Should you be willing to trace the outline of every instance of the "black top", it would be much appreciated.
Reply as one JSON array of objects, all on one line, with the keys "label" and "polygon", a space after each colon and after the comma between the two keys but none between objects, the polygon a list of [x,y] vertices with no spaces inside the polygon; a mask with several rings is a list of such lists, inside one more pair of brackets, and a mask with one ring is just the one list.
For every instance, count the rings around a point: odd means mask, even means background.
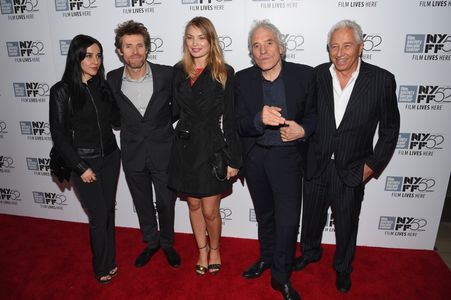
[{"label": "black top", "polygon": [[[174,101],[180,113],[180,118],[177,124],[175,137],[171,155],[169,171],[169,186],[178,191],[183,193],[206,196],[221,193],[230,187],[229,181],[220,182],[214,176],[211,170],[210,161],[214,153],[225,147],[230,155],[229,166],[238,169],[241,165],[241,151],[234,121],[234,109],[233,88],[234,72],[231,67],[227,66],[228,76],[225,89],[217,81],[213,80],[209,67],[205,68],[193,85],[181,66],[176,66],[174,70]],[[189,139],[180,138],[179,131],[189,131]],[[220,126],[220,119],[223,115],[223,132]]]},{"label": "black top", "polygon": [[[111,94],[106,83],[102,87],[91,79],[85,87],[85,100],[81,101],[70,96],[68,85],[61,81],[52,86],[50,90],[49,115],[51,136],[55,146],[69,167],[70,167],[80,175],[90,167],[82,158],[93,158],[105,156],[117,149],[117,144],[112,130],[112,126],[119,126],[119,116],[117,107],[112,99]],[[80,101],[84,105],[79,105],[76,101]]]},{"label": "black top", "polygon": [[[263,100],[263,105],[274,106],[281,108],[281,115],[284,117],[288,116],[285,93],[285,86],[282,74],[282,71],[277,78],[273,81],[269,81],[263,78],[262,82]],[[295,144],[295,142],[283,142],[281,138],[280,131],[280,126],[266,126],[262,123],[261,118],[261,111],[256,116],[256,126],[261,128],[262,132],[264,132],[262,136],[258,138],[257,143],[261,145],[268,146],[286,146]]]}]

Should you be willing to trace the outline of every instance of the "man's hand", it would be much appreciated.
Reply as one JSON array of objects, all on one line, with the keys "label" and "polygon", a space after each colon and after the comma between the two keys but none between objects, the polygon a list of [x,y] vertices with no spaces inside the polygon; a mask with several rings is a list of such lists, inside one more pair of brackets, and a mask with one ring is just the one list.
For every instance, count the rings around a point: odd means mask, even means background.
[{"label": "man's hand", "polygon": [[262,110],[261,117],[262,123],[265,125],[274,126],[278,126],[285,123],[285,118],[283,118],[280,112],[282,109],[278,107],[265,105]]},{"label": "man's hand", "polygon": [[286,120],[284,124],[288,126],[281,127],[280,130],[281,137],[283,142],[288,142],[296,140],[304,137],[305,133],[305,132],[302,126],[300,126],[297,122],[289,120]]},{"label": "man's hand", "polygon": [[361,181],[365,182],[368,181],[373,174],[374,172],[366,163],[364,166],[363,175],[363,180]]}]

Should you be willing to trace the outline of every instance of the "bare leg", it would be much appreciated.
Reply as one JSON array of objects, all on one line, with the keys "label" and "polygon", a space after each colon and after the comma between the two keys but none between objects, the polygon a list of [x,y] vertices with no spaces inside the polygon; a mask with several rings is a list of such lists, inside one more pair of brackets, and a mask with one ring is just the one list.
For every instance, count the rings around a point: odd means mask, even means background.
[{"label": "bare leg", "polygon": [[[201,203],[203,215],[208,233],[210,242],[210,252],[208,264],[213,265],[221,264],[220,251],[219,251],[221,231],[222,223],[220,215],[220,202],[221,198],[220,195],[213,195],[215,196],[203,197]],[[210,268],[209,271],[212,272],[217,272],[220,267],[216,268]]]},{"label": "bare leg", "polygon": [[[187,200],[189,211],[190,220],[192,228],[196,241],[197,245],[199,249],[199,255],[197,265],[205,267],[208,265],[208,252],[209,250],[207,246],[206,228],[206,224],[202,212],[201,203],[201,199],[193,197],[188,197]],[[196,272],[201,275],[206,271],[199,270],[196,266]]]}]

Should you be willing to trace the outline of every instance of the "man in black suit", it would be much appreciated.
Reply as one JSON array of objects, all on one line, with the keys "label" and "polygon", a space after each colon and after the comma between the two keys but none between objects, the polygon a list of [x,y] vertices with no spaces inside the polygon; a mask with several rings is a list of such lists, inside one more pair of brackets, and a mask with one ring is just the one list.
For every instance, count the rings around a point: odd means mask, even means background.
[{"label": "man in black suit", "polygon": [[[146,265],[155,252],[161,247],[170,265],[177,268],[180,264],[180,257],[173,247],[174,233],[174,213],[176,194],[167,188],[167,171],[173,136],[171,105],[172,95],[172,67],[154,64],[147,61],[150,45],[150,36],[144,24],[132,21],[128,21],[119,25],[115,31],[116,35],[115,42],[116,50],[125,66],[109,72],[107,78],[120,110],[121,120],[121,144],[122,162],[124,171],[137,213],[143,238],[147,245],[143,252],[136,258],[135,267],[141,267]],[[154,187],[156,198],[156,211],[153,200],[152,183]],[[158,211],[158,223],[156,215]]]},{"label": "man in black suit", "polygon": [[235,79],[235,93],[237,125],[243,147],[244,166],[243,170],[253,203],[258,224],[258,236],[260,243],[260,258],[242,274],[246,278],[257,278],[267,269],[271,268],[272,277],[271,284],[274,289],[280,291],[285,299],[300,299],[298,293],[290,284],[291,269],[294,258],[299,224],[301,201],[301,189],[304,141],[313,131],[316,123],[313,68],[305,65],[284,62],[285,48],[280,31],[268,21],[256,21],[249,34],[249,50],[254,66],[238,72]]},{"label": "man in black suit", "polygon": [[[336,249],[333,261],[333,266],[336,272],[336,287],[341,292],[347,292],[351,286],[351,265],[356,245],[359,217],[365,184],[372,177],[378,175],[389,161],[396,146],[399,131],[400,119],[396,96],[396,85],[394,75],[383,69],[364,62],[360,59],[363,49],[363,35],[360,26],[353,21],[342,20],[331,28],[328,38],[328,50],[331,63],[322,64],[316,68],[317,92],[318,125],[309,145],[306,179],[304,183],[304,201],[302,222],[301,247],[302,256],[296,259],[294,269],[300,270],[310,263],[318,261],[322,255],[321,243],[323,230],[326,223],[328,207],[331,207],[335,225]],[[377,126],[379,126],[377,143],[373,149],[373,140]]]}]

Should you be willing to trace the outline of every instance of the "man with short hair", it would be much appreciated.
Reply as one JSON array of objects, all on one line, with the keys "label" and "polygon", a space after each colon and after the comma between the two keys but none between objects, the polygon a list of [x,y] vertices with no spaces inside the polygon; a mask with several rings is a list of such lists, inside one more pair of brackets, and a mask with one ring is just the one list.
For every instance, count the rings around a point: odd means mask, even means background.
[{"label": "man with short hair", "polygon": [[316,124],[314,75],[311,67],[284,61],[285,49],[280,31],[268,21],[256,21],[249,34],[249,50],[254,66],[238,72],[235,78],[235,93],[237,126],[243,147],[244,166],[243,170],[255,210],[258,226],[258,236],[260,244],[260,258],[242,274],[246,278],[258,278],[266,269],[271,268],[272,277],[271,284],[274,289],[280,292],[285,299],[300,299],[298,292],[291,286],[290,279],[295,252],[300,217],[301,199],[302,166],[304,158],[305,139],[312,134]]},{"label": "man with short hair", "polygon": [[[167,171],[173,136],[171,101],[172,101],[172,67],[151,63],[146,60],[150,49],[150,36],[144,24],[130,20],[119,25],[115,31],[116,35],[115,42],[116,50],[124,66],[108,73],[107,78],[120,110],[121,120],[121,144],[122,162],[125,175],[135,206],[144,240],[148,245],[135,261],[135,267],[142,267],[147,264],[156,251],[161,247],[170,265],[177,268],[180,264],[180,257],[173,247],[174,237],[174,213],[176,194],[167,187]],[[154,188],[156,197],[156,209],[153,201],[152,184]]]},{"label": "man with short hair", "polygon": [[[353,21],[343,20],[334,25],[328,34],[328,50],[331,63],[326,63],[316,67],[318,123],[316,130],[310,141],[307,159],[307,170],[304,185],[304,202],[302,222],[301,247],[302,256],[296,259],[294,266],[295,270],[303,269],[307,264],[320,260],[322,252],[321,246],[322,234],[326,223],[328,207],[331,207],[335,225],[336,249],[333,261],[333,266],[336,272],[336,288],[343,293],[349,291],[351,284],[350,274],[352,270],[351,264],[355,252],[359,217],[365,184],[372,177],[379,174],[390,160],[397,143],[400,121],[396,95],[396,84],[393,74],[381,68],[364,62],[360,59],[363,49],[363,35],[360,26]],[[373,149],[373,139],[378,126],[378,141]]]}]

